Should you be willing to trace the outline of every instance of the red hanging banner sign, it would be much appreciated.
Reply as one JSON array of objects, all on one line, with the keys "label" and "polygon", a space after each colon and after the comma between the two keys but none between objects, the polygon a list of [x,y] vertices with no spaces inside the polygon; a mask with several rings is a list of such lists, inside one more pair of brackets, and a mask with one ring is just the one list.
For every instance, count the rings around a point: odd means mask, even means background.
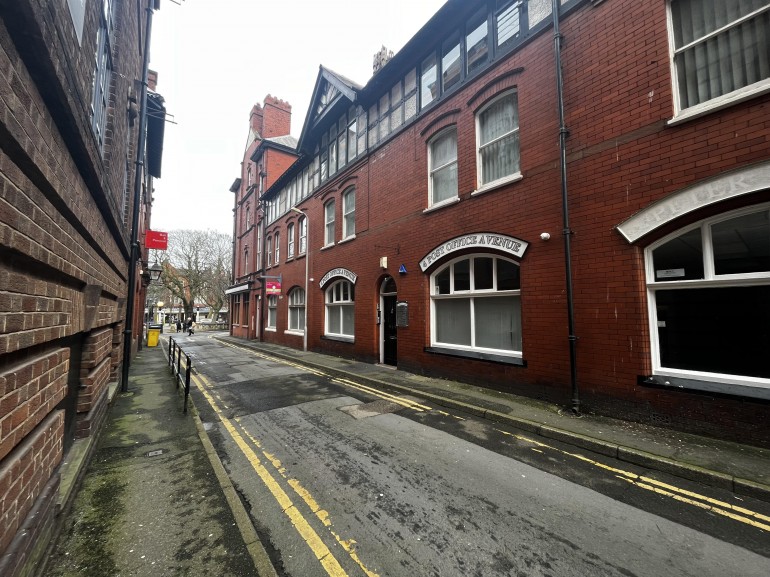
[{"label": "red hanging banner sign", "polygon": [[266,294],[271,295],[281,295],[281,281],[266,281]]},{"label": "red hanging banner sign", "polygon": [[168,233],[166,232],[147,230],[145,240],[145,244],[146,248],[150,249],[167,250],[168,240]]}]

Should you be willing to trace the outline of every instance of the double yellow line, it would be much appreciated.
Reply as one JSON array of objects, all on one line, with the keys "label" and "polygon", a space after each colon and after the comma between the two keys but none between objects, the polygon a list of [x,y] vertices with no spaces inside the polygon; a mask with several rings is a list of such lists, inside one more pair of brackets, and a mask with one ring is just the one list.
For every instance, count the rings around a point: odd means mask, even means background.
[{"label": "double yellow line", "polygon": [[519,434],[515,434],[497,429],[502,434],[515,437],[519,440],[535,445],[539,449],[532,449],[542,453],[542,449],[548,449],[582,461],[612,473],[618,478],[638,487],[714,513],[757,528],[766,531],[770,531],[770,517],[729,503],[674,486],[649,477],[607,465],[579,454],[565,451]]},{"label": "double yellow line", "polygon": [[328,512],[322,509],[311,495],[298,480],[289,478],[285,469],[273,455],[262,449],[262,444],[242,427],[238,427],[223,414],[211,392],[211,385],[207,378],[196,371],[191,378],[206,400],[219,417],[223,426],[250,464],[252,468],[275,499],[298,533],[306,543],[322,566],[330,577],[348,577],[347,573],[319,535],[293,502],[290,496],[265,465],[244,436],[248,437],[252,444],[260,450],[263,456],[272,466],[280,476],[284,478],[293,491],[309,508],[329,531],[350,557],[364,572],[367,577],[379,577],[378,574],[368,569],[359,558],[355,550],[355,540],[346,540],[333,531]]}]

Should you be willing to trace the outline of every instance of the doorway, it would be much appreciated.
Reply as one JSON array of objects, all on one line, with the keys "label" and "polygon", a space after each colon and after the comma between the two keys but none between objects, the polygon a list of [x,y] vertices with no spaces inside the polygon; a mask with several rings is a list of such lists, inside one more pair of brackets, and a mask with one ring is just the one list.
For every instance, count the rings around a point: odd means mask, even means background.
[{"label": "doorway", "polygon": [[381,363],[392,366],[397,366],[397,336],[396,319],[397,287],[395,281],[392,277],[388,276],[383,281],[380,288],[380,309],[381,313],[380,334],[381,339],[380,348],[381,353],[380,358]]}]

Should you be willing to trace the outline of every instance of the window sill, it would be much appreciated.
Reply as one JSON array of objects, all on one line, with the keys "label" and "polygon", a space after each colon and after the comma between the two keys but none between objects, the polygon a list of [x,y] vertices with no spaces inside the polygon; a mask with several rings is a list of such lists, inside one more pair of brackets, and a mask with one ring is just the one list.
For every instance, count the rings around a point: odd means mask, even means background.
[{"label": "window sill", "polygon": [[770,400],[770,387],[725,383],[661,375],[639,376],[638,381],[640,385],[676,389],[682,391],[698,392],[710,394],[717,394],[735,397]]},{"label": "window sill", "polygon": [[442,201],[427,208],[423,210],[424,214],[436,211],[449,206],[453,205],[461,201],[458,195],[452,198]]},{"label": "window sill", "polygon": [[335,245],[335,243],[331,243],[331,244],[324,245],[320,250],[322,251],[327,250],[334,247]]},{"label": "window sill", "polygon": [[770,92],[770,82],[766,81],[761,81],[758,86],[752,86],[741,89],[730,95],[707,102],[684,110],[677,113],[672,119],[667,122],[667,126],[675,126],[737,104],[764,94]]},{"label": "window sill", "polygon": [[265,327],[265,331],[270,332],[277,332],[275,327]]},{"label": "window sill", "polygon": [[356,235],[352,235],[347,237],[346,237],[339,241],[337,244],[341,244],[349,242],[356,239]]},{"label": "window sill", "polygon": [[351,344],[355,342],[355,338],[347,336],[339,335],[322,335],[320,339],[325,340],[336,341],[340,342],[351,343]]},{"label": "window sill", "polygon": [[291,330],[287,330],[283,332],[285,333],[283,334],[299,336],[304,336],[304,332],[303,331]]},{"label": "window sill", "polygon": [[500,354],[488,353],[476,351],[469,351],[437,346],[425,347],[424,351],[429,353],[443,355],[487,361],[511,365],[526,367],[527,363],[523,358],[504,355]]},{"label": "window sill", "polygon": [[287,259],[283,262],[288,263],[289,263],[293,261],[295,257],[293,256],[289,256],[291,257],[287,257]]},{"label": "window sill", "polygon": [[509,184],[523,180],[523,175],[519,172],[515,174],[486,184],[471,192],[471,197],[478,196],[497,189]]}]

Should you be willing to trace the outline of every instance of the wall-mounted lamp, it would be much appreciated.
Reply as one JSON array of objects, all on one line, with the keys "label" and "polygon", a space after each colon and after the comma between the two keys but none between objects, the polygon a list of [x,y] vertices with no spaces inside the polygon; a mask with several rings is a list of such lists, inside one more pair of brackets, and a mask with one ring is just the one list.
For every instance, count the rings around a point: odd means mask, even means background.
[{"label": "wall-mounted lamp", "polygon": [[161,265],[156,262],[149,268],[150,281],[158,281],[162,274],[163,270]]}]

